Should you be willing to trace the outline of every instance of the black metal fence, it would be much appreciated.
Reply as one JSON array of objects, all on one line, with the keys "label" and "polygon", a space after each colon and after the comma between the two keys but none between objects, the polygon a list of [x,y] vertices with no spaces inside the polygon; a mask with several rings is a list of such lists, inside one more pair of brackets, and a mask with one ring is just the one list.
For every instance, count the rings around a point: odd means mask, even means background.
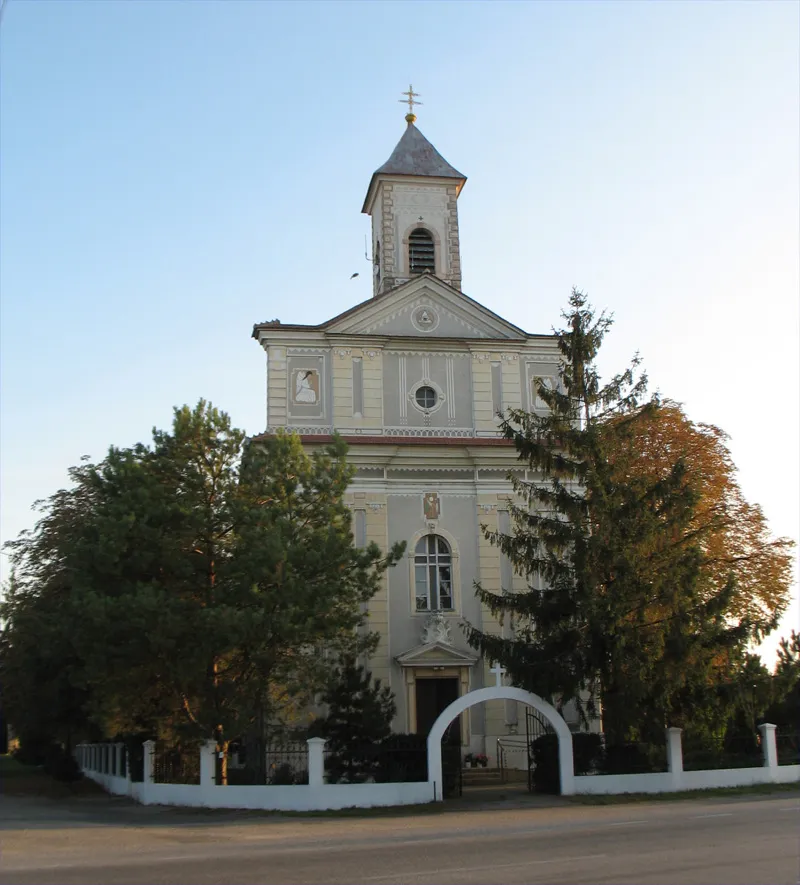
[{"label": "black metal fence", "polygon": [[778,762],[779,765],[785,765],[800,764],[800,733],[794,732],[776,732],[776,743]]},{"label": "black metal fence", "polygon": [[200,750],[198,746],[178,747],[156,743],[152,758],[152,764],[153,782],[163,784],[179,784],[200,785]]},{"label": "black metal fence", "polygon": [[308,784],[308,744],[303,741],[267,745],[265,753],[266,759],[266,783],[274,785]]},{"label": "black metal fence", "polygon": [[[638,774],[667,771],[666,745],[640,742],[610,742],[604,734],[579,732],[572,734],[574,774],[582,775]],[[532,789],[539,792],[560,793],[560,782],[557,734],[548,733],[534,739],[530,746],[530,781]]]},{"label": "black metal fence", "polygon": [[139,783],[143,782],[144,778],[144,748],[141,742],[126,744],[125,749],[126,765],[129,766],[131,781]]},{"label": "black metal fence", "polygon": [[759,735],[752,735],[717,738],[705,736],[699,737],[684,735],[682,743],[683,755],[683,769],[688,771],[761,767],[764,763]]},{"label": "black metal fence", "polygon": [[[308,747],[305,741],[295,741],[287,740],[266,742],[254,739],[248,742],[238,742],[231,748],[228,759],[227,780],[229,785],[300,785],[308,783]],[[217,783],[220,783],[220,761],[218,758],[217,769]]]},{"label": "black metal fence", "polygon": [[324,750],[325,778],[330,783],[393,783],[426,781],[428,777],[427,754],[427,746],[408,744],[404,746],[396,742],[392,744],[385,741],[376,743],[353,743],[341,747],[329,746]]},{"label": "black metal fence", "polygon": [[[409,734],[397,734],[378,742],[370,743],[355,742],[340,746],[329,744],[324,751],[325,779],[329,783],[403,783],[424,782],[428,780],[427,739],[425,735]],[[442,741],[442,770],[444,799],[462,795],[462,748],[459,740]]]}]

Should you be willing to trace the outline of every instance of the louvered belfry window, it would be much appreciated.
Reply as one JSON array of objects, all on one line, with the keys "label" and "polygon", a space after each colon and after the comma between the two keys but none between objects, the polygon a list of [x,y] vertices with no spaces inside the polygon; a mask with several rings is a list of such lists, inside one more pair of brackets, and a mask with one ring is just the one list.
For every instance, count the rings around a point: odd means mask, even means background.
[{"label": "louvered belfry window", "polygon": [[434,241],[430,232],[423,228],[416,228],[409,236],[409,266],[411,274],[435,273],[435,258]]}]

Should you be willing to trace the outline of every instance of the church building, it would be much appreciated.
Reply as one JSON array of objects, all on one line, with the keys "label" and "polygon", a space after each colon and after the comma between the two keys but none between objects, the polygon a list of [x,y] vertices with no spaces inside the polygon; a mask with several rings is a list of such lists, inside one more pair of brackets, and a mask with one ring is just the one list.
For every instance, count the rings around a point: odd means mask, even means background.
[{"label": "church building", "polygon": [[[496,682],[490,664],[469,647],[460,625],[465,620],[487,631],[503,629],[474,596],[474,581],[495,592],[526,589],[525,577],[514,574],[510,562],[483,537],[482,526],[509,532],[510,471],[525,472],[512,445],[498,435],[498,414],[508,408],[545,409],[536,395],[535,378],[555,380],[559,355],[553,335],[528,333],[463,292],[458,207],[467,177],[445,160],[415,125],[416,116],[409,112],[405,131],[388,159],[370,178],[362,209],[372,220],[373,296],[318,325],[278,321],[256,324],[252,334],[267,354],[267,435],[281,429],[296,432],[309,450],[326,442],[335,430],[350,444],[349,459],[357,470],[346,500],[352,510],[356,545],[374,541],[384,550],[398,540],[407,542],[405,560],[387,572],[382,589],[369,603],[369,626],[380,634],[380,645],[368,663],[370,671],[393,690],[397,705],[395,732],[427,733],[439,713],[458,695]],[[497,738],[524,731],[524,713],[515,702],[497,701],[474,707],[460,718],[463,749],[493,756]]]}]

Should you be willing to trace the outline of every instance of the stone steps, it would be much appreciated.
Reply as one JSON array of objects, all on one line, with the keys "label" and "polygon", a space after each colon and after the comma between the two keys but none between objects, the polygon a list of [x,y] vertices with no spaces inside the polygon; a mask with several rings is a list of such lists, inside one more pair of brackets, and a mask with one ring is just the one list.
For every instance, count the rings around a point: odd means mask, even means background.
[{"label": "stone steps", "polygon": [[500,768],[494,768],[473,767],[462,769],[462,783],[466,785],[498,784],[502,783],[502,773]]}]

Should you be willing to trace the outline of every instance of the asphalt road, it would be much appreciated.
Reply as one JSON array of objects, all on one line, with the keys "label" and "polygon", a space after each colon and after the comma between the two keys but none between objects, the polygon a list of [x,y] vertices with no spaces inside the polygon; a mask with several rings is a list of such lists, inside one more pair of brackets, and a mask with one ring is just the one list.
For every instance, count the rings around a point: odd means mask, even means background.
[{"label": "asphalt road", "polygon": [[282,818],[218,812],[188,812],[132,806],[127,800],[98,799],[59,803],[7,796],[0,803],[0,883],[118,884],[129,883],[345,883],[415,883],[468,883],[727,883],[784,883],[794,885],[800,881],[800,795],[784,793],[765,797],[692,800],[592,807],[556,800],[551,807],[531,807],[529,803],[487,805],[481,808],[410,815],[333,818]]}]

